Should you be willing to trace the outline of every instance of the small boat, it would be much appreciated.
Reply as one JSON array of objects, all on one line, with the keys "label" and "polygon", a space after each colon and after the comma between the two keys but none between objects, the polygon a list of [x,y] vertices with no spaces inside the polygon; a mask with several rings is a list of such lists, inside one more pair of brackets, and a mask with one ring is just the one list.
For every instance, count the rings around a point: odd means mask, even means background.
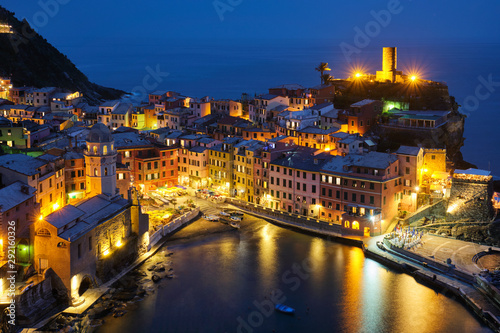
[{"label": "small boat", "polygon": [[233,217],[238,217],[242,220],[243,219],[243,215],[245,215],[241,212],[235,211],[236,212],[232,212],[229,214]]},{"label": "small boat", "polygon": [[239,222],[233,221],[231,221],[230,224],[230,226],[236,229],[239,229],[240,227],[240,226]]},{"label": "small boat", "polygon": [[283,304],[278,303],[278,304],[275,305],[275,310],[280,312],[293,315],[295,313],[295,309],[292,308]]},{"label": "small boat", "polygon": [[220,222],[224,224],[230,224],[231,220],[230,219],[225,217],[221,217],[219,221]]},{"label": "small boat", "polygon": [[227,217],[229,217],[232,215],[230,213],[223,211],[222,210],[219,214],[219,215]]},{"label": "small boat", "polygon": [[217,222],[219,221],[219,217],[215,215],[204,215],[203,218],[208,221],[211,222]]},{"label": "small boat", "polygon": [[242,218],[237,216],[231,216],[231,220],[235,222],[241,222],[242,220]]}]

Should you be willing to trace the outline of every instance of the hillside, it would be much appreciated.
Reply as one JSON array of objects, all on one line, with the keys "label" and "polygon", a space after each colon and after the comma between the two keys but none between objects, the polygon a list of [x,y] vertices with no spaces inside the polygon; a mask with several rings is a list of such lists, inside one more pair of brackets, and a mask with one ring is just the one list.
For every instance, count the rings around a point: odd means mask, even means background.
[{"label": "hillside", "polygon": [[13,13],[0,6],[0,23],[11,24],[14,34],[0,33],[0,76],[11,77],[14,86],[57,87],[81,92],[90,104],[98,104],[101,99],[116,99],[123,95],[124,91],[104,87],[89,81],[87,77],[63,54],[54,47],[45,39],[31,29],[27,21],[20,21],[16,19]]}]

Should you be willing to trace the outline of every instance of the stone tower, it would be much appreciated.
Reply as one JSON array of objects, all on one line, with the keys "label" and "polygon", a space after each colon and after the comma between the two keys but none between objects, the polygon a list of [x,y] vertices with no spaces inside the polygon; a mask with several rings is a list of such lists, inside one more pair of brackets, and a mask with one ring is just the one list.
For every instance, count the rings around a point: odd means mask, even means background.
[{"label": "stone tower", "polygon": [[104,194],[112,197],[117,194],[116,177],[116,166],[117,152],[114,146],[114,140],[108,128],[103,123],[96,123],[91,129],[86,139],[87,147],[84,153],[86,166],[86,193],[88,198],[100,194]]}]

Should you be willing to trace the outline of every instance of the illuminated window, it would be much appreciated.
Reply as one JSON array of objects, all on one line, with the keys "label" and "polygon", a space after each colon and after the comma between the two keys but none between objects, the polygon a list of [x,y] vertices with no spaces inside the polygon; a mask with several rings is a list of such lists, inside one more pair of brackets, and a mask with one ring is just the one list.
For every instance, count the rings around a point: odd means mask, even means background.
[{"label": "illuminated window", "polygon": [[94,168],[94,176],[98,176],[98,173],[97,168]]},{"label": "illuminated window", "polygon": [[350,226],[350,225],[349,221],[345,221],[345,226],[344,224],[345,228],[349,228]]},{"label": "illuminated window", "polygon": [[93,149],[94,154],[97,154],[97,146],[94,146]]},{"label": "illuminated window", "polygon": [[105,144],[103,147],[103,154],[106,155],[107,153],[107,147]]},{"label": "illuminated window", "polygon": [[107,176],[108,175],[108,171],[107,166],[104,170],[104,175]]},{"label": "illuminated window", "polygon": [[359,223],[356,221],[355,220],[352,224],[352,229],[357,230],[359,230]]}]

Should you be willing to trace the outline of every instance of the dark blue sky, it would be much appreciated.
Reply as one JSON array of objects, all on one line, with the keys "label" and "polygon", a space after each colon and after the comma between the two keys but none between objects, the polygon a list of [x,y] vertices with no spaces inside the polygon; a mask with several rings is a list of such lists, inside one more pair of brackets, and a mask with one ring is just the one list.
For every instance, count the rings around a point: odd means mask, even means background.
[{"label": "dark blue sky", "polygon": [[[369,12],[386,9],[393,0],[387,1],[360,0],[352,1],[317,1],[295,0],[280,1],[258,0],[180,0],[147,1],[127,0],[114,1],[107,0],[3,0],[1,5],[14,12],[18,18],[26,18],[37,27],[39,32],[57,47],[78,44],[95,45],[100,42],[114,40],[118,42],[141,39],[147,42],[166,42],[176,39],[237,40],[282,39],[334,39],[353,44],[355,26],[363,30],[368,22],[375,20]],[[401,0],[398,7],[399,13],[391,15],[390,23],[377,32],[377,40],[420,41],[463,40],[500,41],[500,2],[496,0]],[[213,3],[218,3],[221,9],[225,6],[226,11],[219,15]],[[41,6],[47,4],[58,3],[58,8],[53,12],[54,6]]]}]

